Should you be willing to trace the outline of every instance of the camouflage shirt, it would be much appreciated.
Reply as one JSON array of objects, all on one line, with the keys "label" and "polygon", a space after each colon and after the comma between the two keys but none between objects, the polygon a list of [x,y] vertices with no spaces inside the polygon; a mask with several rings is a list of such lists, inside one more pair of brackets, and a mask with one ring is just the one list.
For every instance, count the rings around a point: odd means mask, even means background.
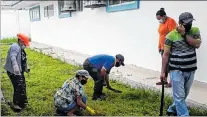
[{"label": "camouflage shirt", "polygon": [[65,81],[61,88],[57,90],[57,91],[54,96],[54,102],[56,107],[61,108],[67,108],[68,106],[69,105],[76,101],[76,97],[78,96],[82,96],[86,95],[84,93],[84,89],[82,84],[75,78],[73,78],[73,79]]}]

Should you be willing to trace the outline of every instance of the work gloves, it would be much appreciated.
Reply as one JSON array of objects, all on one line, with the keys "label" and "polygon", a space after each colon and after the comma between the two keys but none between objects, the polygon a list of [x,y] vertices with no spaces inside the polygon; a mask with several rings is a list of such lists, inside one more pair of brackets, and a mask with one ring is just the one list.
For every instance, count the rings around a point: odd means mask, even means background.
[{"label": "work gloves", "polygon": [[92,116],[96,114],[96,112],[94,110],[87,106],[86,109]]}]

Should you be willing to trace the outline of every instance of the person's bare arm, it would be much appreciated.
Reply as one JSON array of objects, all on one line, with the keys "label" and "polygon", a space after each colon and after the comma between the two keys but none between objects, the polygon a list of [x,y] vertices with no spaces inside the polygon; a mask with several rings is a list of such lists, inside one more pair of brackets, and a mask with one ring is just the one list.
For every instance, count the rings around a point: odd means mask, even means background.
[{"label": "person's bare arm", "polygon": [[96,114],[95,110],[94,110],[82,102],[82,97],[81,96],[77,96],[77,105],[78,105],[89,112],[91,115],[95,115]]},{"label": "person's bare arm", "polygon": [[201,44],[201,39],[200,38],[196,38],[198,39],[191,37],[193,36],[186,35],[186,39],[189,45],[190,45],[196,48],[199,48]]},{"label": "person's bare arm", "polygon": [[162,67],[161,72],[164,73],[166,72],[167,65],[169,57],[170,49],[169,47],[165,46],[164,48],[164,52],[162,58]]},{"label": "person's bare arm", "polygon": [[100,69],[101,75],[102,76],[106,76],[106,71],[107,71],[103,66],[101,70]]},{"label": "person's bare arm", "polygon": [[86,105],[82,102],[82,97],[81,96],[77,96],[77,105],[78,105],[84,109],[86,109]]},{"label": "person's bare arm", "polygon": [[160,80],[163,81],[167,80],[165,74],[166,76],[165,72],[166,73],[167,66],[170,53],[172,44],[173,43],[171,33],[169,33],[166,37],[164,49],[164,52],[162,56],[162,62],[161,73]]},{"label": "person's bare arm", "polygon": [[108,88],[110,88],[111,87],[109,83],[109,74],[107,74],[105,75],[105,79],[107,87]]}]

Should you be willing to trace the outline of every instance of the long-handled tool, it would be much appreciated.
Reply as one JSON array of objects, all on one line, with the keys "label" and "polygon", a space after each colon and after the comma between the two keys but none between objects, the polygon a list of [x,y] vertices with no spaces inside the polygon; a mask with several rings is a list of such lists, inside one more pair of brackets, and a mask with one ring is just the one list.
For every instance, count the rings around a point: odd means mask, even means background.
[{"label": "long-handled tool", "polygon": [[122,91],[115,89],[110,87],[109,89],[108,87],[108,89],[117,93],[122,93]]},{"label": "long-handled tool", "polygon": [[[107,86],[107,89],[108,89],[114,92],[116,92],[116,93],[122,93],[122,91],[118,90],[111,87],[108,87],[107,84],[109,84],[109,83],[106,83],[109,82],[109,75],[108,74],[104,76],[104,86]],[[106,81],[107,81],[107,82]]]},{"label": "long-handled tool", "polygon": [[162,79],[161,83],[162,81],[162,91],[160,105],[160,112],[159,116],[163,116],[163,112],[164,100],[164,81]]}]

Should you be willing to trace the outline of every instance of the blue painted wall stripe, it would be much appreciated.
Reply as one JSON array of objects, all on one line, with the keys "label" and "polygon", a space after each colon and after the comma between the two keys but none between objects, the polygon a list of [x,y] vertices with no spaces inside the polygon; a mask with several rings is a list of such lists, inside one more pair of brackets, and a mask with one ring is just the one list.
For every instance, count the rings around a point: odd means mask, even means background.
[{"label": "blue painted wall stripe", "polygon": [[71,13],[66,13],[62,14],[58,14],[60,15],[57,17],[61,18],[64,18],[71,17]]},{"label": "blue painted wall stripe", "polygon": [[106,11],[109,12],[114,12],[127,10],[138,9],[139,8],[139,4],[140,0],[136,0],[134,3],[124,4],[117,5],[113,6],[114,5],[110,6],[109,4],[109,0],[107,3]]}]

